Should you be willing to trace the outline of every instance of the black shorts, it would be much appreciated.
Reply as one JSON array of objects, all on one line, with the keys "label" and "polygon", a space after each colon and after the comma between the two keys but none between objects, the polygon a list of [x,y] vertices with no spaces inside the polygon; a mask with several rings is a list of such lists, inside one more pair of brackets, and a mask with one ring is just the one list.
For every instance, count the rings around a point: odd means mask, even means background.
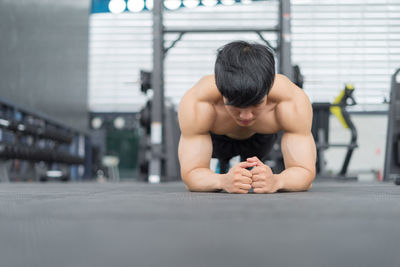
[{"label": "black shorts", "polygon": [[246,161],[247,158],[255,156],[259,158],[262,161],[264,161],[271,150],[278,136],[277,134],[255,134],[248,139],[240,140],[233,139],[225,135],[217,135],[210,132],[212,140],[213,148],[212,157],[219,159],[221,164],[226,164],[232,158],[238,155],[241,157],[241,161]]}]

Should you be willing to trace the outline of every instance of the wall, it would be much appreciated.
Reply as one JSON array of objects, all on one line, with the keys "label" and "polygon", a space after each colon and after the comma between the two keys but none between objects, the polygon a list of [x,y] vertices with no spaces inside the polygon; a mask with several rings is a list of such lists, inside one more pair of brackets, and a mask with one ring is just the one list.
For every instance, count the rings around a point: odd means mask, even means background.
[{"label": "wall", "polygon": [[59,0],[55,1],[45,0],[20,0],[16,1],[6,0],[0,0],[0,97],[33,110],[38,111],[76,128],[86,129],[88,112],[87,103],[88,41],[89,0]]}]

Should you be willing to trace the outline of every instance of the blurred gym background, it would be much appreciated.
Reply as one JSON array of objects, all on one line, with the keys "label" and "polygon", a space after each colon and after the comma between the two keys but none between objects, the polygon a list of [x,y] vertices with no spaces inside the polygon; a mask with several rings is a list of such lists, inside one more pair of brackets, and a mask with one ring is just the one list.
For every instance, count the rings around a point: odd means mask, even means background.
[{"label": "blurred gym background", "polygon": [[[0,0],[0,161],[1,181],[82,181],[86,180],[109,181],[148,181],[150,163],[153,159],[151,123],[154,106],[153,101],[154,40],[161,32],[154,29],[153,0],[61,0],[57,1],[39,0]],[[355,177],[362,181],[381,181],[396,178],[397,167],[392,166],[400,152],[391,148],[398,146],[398,118],[391,116],[391,93],[399,81],[393,75],[400,66],[400,2],[395,0],[302,0],[280,1],[224,0],[165,0],[162,23],[166,29],[181,29],[163,33],[165,53],[162,84],[164,95],[162,110],[164,126],[162,130],[161,181],[179,180],[176,157],[176,146],[179,135],[176,122],[176,110],[182,95],[204,75],[212,74],[217,48],[233,40],[244,40],[270,44],[280,53],[281,18],[288,18],[291,28],[286,40],[290,43],[285,59],[290,59],[292,79],[298,82],[314,104],[314,115],[321,115],[314,123],[314,132],[319,151],[319,176],[346,179]],[[281,10],[283,1],[289,4],[289,17]],[[271,164],[278,165],[279,156],[271,156]],[[258,30],[277,28],[279,33]],[[343,173],[345,157],[349,154],[346,169]],[[240,33],[228,29],[247,29]],[[392,150],[387,154],[386,145]],[[341,109],[335,113],[333,107]]]}]

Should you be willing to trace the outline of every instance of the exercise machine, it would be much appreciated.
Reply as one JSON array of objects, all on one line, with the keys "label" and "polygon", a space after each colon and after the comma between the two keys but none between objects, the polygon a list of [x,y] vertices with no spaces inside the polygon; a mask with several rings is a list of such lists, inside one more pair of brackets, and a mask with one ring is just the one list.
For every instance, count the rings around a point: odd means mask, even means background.
[{"label": "exercise machine", "polygon": [[387,133],[386,152],[385,157],[384,176],[384,180],[394,180],[397,185],[400,185],[400,83],[399,79],[400,73],[400,68],[392,75],[391,86],[391,92],[389,109],[388,114],[388,124]]},{"label": "exercise machine", "polygon": [[[291,19],[291,8],[289,0],[283,0],[277,1],[279,8],[279,20],[275,27],[255,28],[245,28],[241,27],[229,28],[200,28],[193,29],[182,27],[176,28],[168,27],[164,27],[163,14],[163,1],[159,0],[155,0],[153,10],[153,68],[151,80],[154,94],[152,99],[150,123],[151,131],[150,146],[151,144],[151,159],[149,169],[149,176],[148,181],[151,183],[159,183],[162,179],[161,173],[163,161],[163,153],[171,154],[166,149],[164,139],[163,132],[169,132],[163,129],[169,123],[163,120],[163,114],[165,102],[164,99],[164,60],[167,52],[182,38],[184,34],[191,33],[201,34],[202,33],[233,33],[252,32],[256,34],[270,47],[277,53],[279,73],[286,75],[289,79],[293,80],[293,70],[291,60],[291,29],[290,25]],[[261,35],[265,32],[272,32],[277,34],[277,47],[272,47],[270,43]],[[178,38],[168,47],[164,47],[164,34],[179,34]]]},{"label": "exercise machine", "polygon": [[[347,109],[348,106],[356,105],[356,102],[353,96],[354,88],[353,84],[346,84],[344,89],[340,93],[333,103],[329,103],[325,102],[312,104],[314,116],[313,115],[312,132],[317,148],[317,162],[316,167],[317,173],[317,177],[324,178],[333,178],[349,180],[350,179],[357,179],[357,176],[348,176],[347,173],[349,164],[354,150],[358,147],[357,140],[357,130],[351,119]],[[341,169],[338,174],[334,175],[329,174],[326,169],[326,162],[325,151],[332,147],[337,147],[346,148],[347,150]],[[351,132],[350,143],[329,143],[329,122],[331,113],[337,117],[341,123],[343,127]]]},{"label": "exercise machine", "polygon": [[[160,128],[151,127],[151,120],[152,108],[154,100],[151,96],[139,113],[141,130],[139,142],[138,165],[138,176],[139,180],[154,183],[180,180],[180,168],[178,158],[178,146],[180,135],[180,130],[178,122],[176,107],[170,100],[166,98],[162,106],[162,119],[164,123],[164,127]],[[160,180],[154,180],[154,176],[150,177],[150,167],[151,163],[154,159],[152,152],[152,142],[161,143],[162,145],[160,152],[156,157],[161,159],[161,164],[160,169],[161,173]],[[145,94],[147,94],[149,90],[152,90],[152,72],[142,70],[140,71],[141,85],[141,91]]]}]

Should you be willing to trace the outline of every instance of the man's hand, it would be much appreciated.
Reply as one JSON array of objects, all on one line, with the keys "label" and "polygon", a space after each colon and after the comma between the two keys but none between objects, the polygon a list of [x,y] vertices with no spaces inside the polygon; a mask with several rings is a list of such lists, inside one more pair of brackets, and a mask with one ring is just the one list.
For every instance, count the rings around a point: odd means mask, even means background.
[{"label": "man's hand", "polygon": [[254,189],[253,191],[256,193],[274,193],[282,188],[282,181],[278,177],[280,176],[274,175],[270,167],[266,165],[256,157],[246,159],[248,163],[255,163],[256,165],[251,171],[252,177],[252,181],[251,185]]},{"label": "man's hand", "polygon": [[229,170],[229,172],[225,175],[223,177],[221,181],[221,188],[229,193],[241,193],[246,194],[251,188],[252,179],[252,175],[251,171],[250,171],[245,168],[251,168],[256,166],[257,162],[240,162]]}]

